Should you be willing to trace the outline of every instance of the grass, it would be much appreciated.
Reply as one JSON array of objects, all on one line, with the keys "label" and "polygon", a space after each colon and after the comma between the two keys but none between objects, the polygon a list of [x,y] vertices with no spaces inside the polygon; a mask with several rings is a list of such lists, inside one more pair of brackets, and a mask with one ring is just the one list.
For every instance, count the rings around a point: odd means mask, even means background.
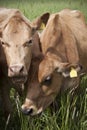
[{"label": "grass", "polygon": [[[87,77],[84,77],[81,81],[81,83],[79,88],[73,96],[70,95],[69,92],[66,92],[62,94],[58,95],[57,99],[53,105],[53,106],[46,109],[45,112],[43,112],[41,116],[27,117],[23,115],[20,111],[20,104],[19,97],[15,98],[14,95],[11,95],[11,99],[13,103],[14,101],[14,112],[12,116],[7,120],[7,123],[5,120],[2,113],[0,111],[0,130],[87,130],[87,90],[86,92],[87,84]],[[0,5],[1,7],[18,8],[24,13],[26,17],[30,19],[31,21],[37,17],[45,12],[49,12],[52,13],[57,12],[65,8],[77,9],[81,10],[84,14],[87,21],[87,1],[85,0],[13,0],[0,0]]]}]

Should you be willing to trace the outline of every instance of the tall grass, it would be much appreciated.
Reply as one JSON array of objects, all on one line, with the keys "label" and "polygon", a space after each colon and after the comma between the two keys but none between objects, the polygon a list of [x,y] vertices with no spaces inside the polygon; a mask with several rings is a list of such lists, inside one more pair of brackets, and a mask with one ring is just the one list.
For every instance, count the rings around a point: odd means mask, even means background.
[{"label": "tall grass", "polygon": [[[84,77],[81,81],[80,87],[79,87],[73,95],[73,96],[67,91],[64,93],[57,96],[56,100],[51,107],[47,108],[40,116],[28,117],[23,115],[20,110],[20,106],[22,102],[22,101],[21,97],[19,102],[19,96],[14,97],[13,93],[12,95],[11,93],[11,99],[14,106],[14,111],[11,117],[9,115],[9,117],[6,123],[6,121],[4,118],[3,113],[0,112],[0,130],[87,130],[87,90],[86,92],[87,84],[87,77]],[[85,16],[87,20],[87,1],[85,0],[13,0],[0,0],[0,5],[1,7],[18,8],[25,14],[25,16],[31,20],[45,12],[49,12],[52,13],[57,12],[63,9],[64,8],[78,9],[82,11],[85,15]]]}]

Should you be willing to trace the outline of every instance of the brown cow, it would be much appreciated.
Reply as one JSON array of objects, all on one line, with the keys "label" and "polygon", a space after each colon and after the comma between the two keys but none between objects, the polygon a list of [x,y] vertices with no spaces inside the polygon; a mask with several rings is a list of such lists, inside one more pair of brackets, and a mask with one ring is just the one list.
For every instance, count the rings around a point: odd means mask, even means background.
[{"label": "brown cow", "polygon": [[[82,66],[83,68],[83,72],[85,72],[86,74],[87,68],[87,64],[85,60],[86,58],[87,60],[87,27],[85,22],[84,17],[80,11],[74,11],[67,9],[56,14],[52,14],[48,20],[46,27],[40,36],[40,41],[42,48],[43,53],[45,54],[44,58],[40,64],[39,67],[39,72],[38,76],[39,80],[38,86],[37,86],[37,82],[35,86],[28,88],[29,89],[25,102],[22,106],[22,110],[25,114],[29,114],[34,115],[39,113],[43,111],[46,107],[50,105],[60,90],[61,89],[63,90],[69,88],[73,89],[79,85],[79,71],[80,73]],[[34,84],[34,79],[33,82]]]}]

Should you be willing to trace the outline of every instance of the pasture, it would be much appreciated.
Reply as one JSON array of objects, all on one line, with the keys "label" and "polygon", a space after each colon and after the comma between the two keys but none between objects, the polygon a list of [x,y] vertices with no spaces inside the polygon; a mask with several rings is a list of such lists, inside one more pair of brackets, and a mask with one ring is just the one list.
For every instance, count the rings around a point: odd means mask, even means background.
[{"label": "pasture", "polygon": [[[8,117],[7,121],[4,119],[2,111],[0,109],[0,130],[87,130],[87,78],[86,76],[82,78],[82,79],[79,87],[73,95],[73,99],[68,91],[62,94],[59,94],[54,103],[40,115],[32,117],[23,115],[20,110],[21,103],[23,103],[23,98],[16,95],[14,90],[12,89],[10,93],[11,94],[10,96],[13,104],[14,110],[13,115]],[[52,13],[57,12],[65,8],[68,8],[82,11],[85,16],[87,22],[87,0],[0,0],[0,7],[17,8],[21,10],[27,18],[31,21],[42,14],[46,12],[48,12]]]}]

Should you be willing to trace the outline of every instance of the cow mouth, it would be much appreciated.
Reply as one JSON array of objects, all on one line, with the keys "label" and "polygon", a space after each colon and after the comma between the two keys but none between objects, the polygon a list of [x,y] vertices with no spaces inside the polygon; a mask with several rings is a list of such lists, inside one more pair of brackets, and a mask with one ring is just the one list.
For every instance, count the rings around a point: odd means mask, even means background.
[{"label": "cow mouth", "polygon": [[17,77],[12,77],[12,81],[13,83],[18,85],[23,84],[26,82],[27,78],[27,76],[19,76]]}]

